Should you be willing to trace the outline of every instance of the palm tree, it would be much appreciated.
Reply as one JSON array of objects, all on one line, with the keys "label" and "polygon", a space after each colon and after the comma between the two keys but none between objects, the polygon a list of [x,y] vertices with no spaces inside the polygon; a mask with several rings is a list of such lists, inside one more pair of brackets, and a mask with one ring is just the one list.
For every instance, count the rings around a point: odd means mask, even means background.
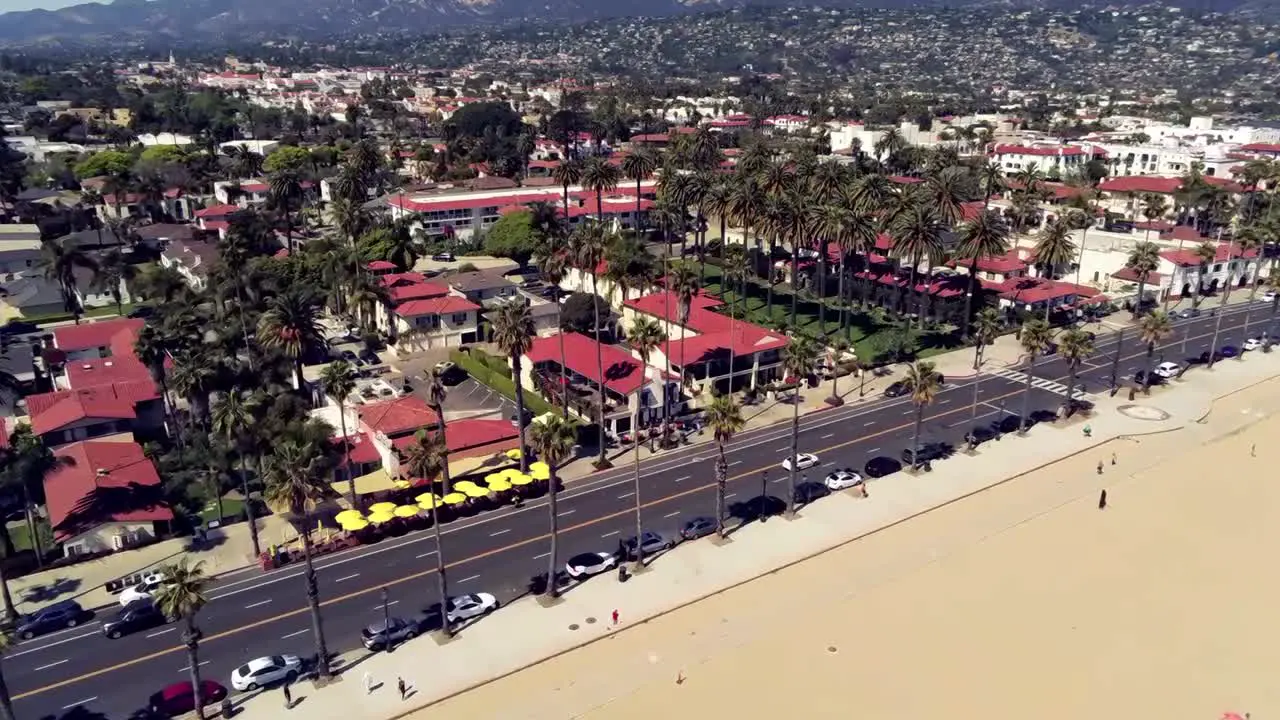
[{"label": "palm tree", "polygon": [[557,471],[561,463],[568,457],[577,441],[578,429],[574,420],[552,415],[540,418],[533,426],[532,442],[539,456],[549,466],[548,493],[548,511],[550,530],[550,550],[549,554],[546,593],[547,597],[555,599],[558,595],[558,588],[555,580],[558,568],[558,502],[559,482]]},{"label": "palm tree", "polygon": [[619,169],[600,156],[593,156],[584,163],[582,174],[582,184],[585,189],[595,193],[597,204],[597,221],[603,229],[604,221],[602,200],[604,192],[613,190],[617,188],[621,175]]},{"label": "palm tree", "polygon": [[254,418],[250,404],[238,390],[224,394],[214,406],[211,413],[211,427],[214,432],[222,436],[238,455],[245,512],[250,531],[254,557],[261,556],[261,551],[253,504],[248,485],[247,457],[251,454],[253,443]]},{"label": "palm tree", "polygon": [[272,203],[282,212],[285,225],[287,248],[290,253],[294,251],[293,226],[293,206],[295,199],[301,199],[303,193],[301,179],[296,171],[290,170],[280,170],[272,175],[269,179],[268,195]]},{"label": "palm tree", "polygon": [[[1241,227],[1236,232],[1232,242],[1240,249],[1240,257],[1246,267],[1242,275],[1247,278],[1247,269],[1250,255],[1261,250],[1265,244],[1267,230],[1258,223]],[[1249,336],[1249,331],[1252,308],[1256,298],[1256,293],[1260,283],[1258,276],[1262,263],[1261,252],[1256,258],[1256,267],[1253,279],[1249,282],[1250,290],[1248,302],[1245,308],[1242,329],[1242,336],[1247,340]],[[1243,353],[1237,354],[1237,360],[1243,360]],[[1226,305],[1226,297],[1222,302]]]},{"label": "palm tree", "polygon": [[831,405],[836,406],[843,404],[843,400],[838,391],[839,366],[843,355],[849,350],[851,346],[847,337],[843,334],[836,337],[830,344],[832,359],[831,367],[832,377],[832,395],[828,398],[827,403]]},{"label": "palm tree", "polygon": [[861,211],[854,199],[852,193],[843,193],[840,201],[848,211],[843,216],[844,223],[831,238],[836,243],[839,250],[839,266],[838,295],[841,311],[841,336],[848,337],[849,303],[846,298],[845,284],[848,273],[849,256],[869,253],[875,246],[877,232],[874,217]]},{"label": "palm tree", "polygon": [[796,386],[792,400],[793,410],[790,455],[788,506],[788,513],[794,514],[795,510],[799,423],[800,388],[812,370],[818,355],[817,349],[811,340],[804,336],[796,335],[791,338],[784,349],[782,366],[786,375],[792,379]]},{"label": "palm tree", "polygon": [[961,337],[968,337],[974,299],[979,287],[977,268],[979,262],[985,259],[1003,256],[1009,251],[1010,227],[998,213],[984,210],[971,221],[963,225],[960,232],[960,244],[957,250],[957,259],[965,259],[969,260],[968,273],[968,285],[962,322]]},{"label": "palm tree", "polygon": [[[639,357],[643,365],[640,371],[642,378],[646,374],[652,352],[658,348],[666,338],[666,334],[655,320],[640,316],[627,333],[627,340],[632,349]],[[638,405],[633,421],[634,447],[634,488],[636,535],[638,539],[643,535],[640,472],[640,440],[638,435],[641,409]],[[644,557],[643,544],[637,539],[636,554],[636,569],[642,569]],[[664,433],[666,424],[666,409],[669,405],[666,395],[667,380],[664,376],[662,397],[664,405]]]},{"label": "palm tree", "polygon": [[[686,265],[681,264],[676,266],[667,278],[669,295],[668,299],[674,295],[677,302],[677,321],[683,327],[687,327],[691,313],[693,300],[701,290],[700,276],[696,274]],[[670,329],[669,323],[665,334],[667,365],[667,373],[671,374],[670,363]],[[671,404],[666,401],[664,392],[664,434],[669,423],[669,416]],[[668,320],[671,313],[667,312]]]},{"label": "palm tree", "polygon": [[919,468],[920,440],[924,409],[934,401],[941,388],[940,378],[933,363],[926,361],[917,361],[908,366],[902,382],[910,394],[913,403],[916,409],[916,414],[911,458],[913,470]]},{"label": "palm tree", "polygon": [[[444,399],[444,385],[438,372],[433,368],[428,377],[430,402],[441,417],[440,432],[431,435],[422,429],[416,433],[414,441],[405,451],[404,468],[412,477],[430,480],[438,476],[443,480],[441,496],[450,492],[451,480],[449,474],[448,452],[444,417],[436,403],[442,404]],[[444,549],[442,544],[441,521],[438,506],[432,503],[432,522],[435,541],[437,546],[436,557],[436,576],[441,618],[441,634],[446,638],[452,636],[452,627],[447,613],[448,599],[447,565],[444,561]]]},{"label": "palm tree", "polygon": [[[1064,218],[1056,218],[1044,226],[1038,235],[1035,250],[1035,260],[1042,277],[1053,277],[1058,269],[1071,263],[1076,258],[1076,246],[1071,237],[1073,226]],[[1045,301],[1045,320],[1049,320],[1051,309],[1051,302]]]},{"label": "palm tree", "polygon": [[1025,432],[1029,426],[1030,397],[1036,357],[1050,344],[1051,329],[1047,321],[1039,319],[1033,319],[1026,322],[1021,328],[1019,334],[1020,343],[1023,349],[1028,355],[1028,366],[1026,372],[1026,382],[1023,403],[1023,408],[1019,432]]},{"label": "palm tree", "polygon": [[568,223],[570,206],[569,195],[569,187],[577,185],[582,181],[584,170],[582,162],[577,159],[565,159],[552,170],[552,178],[563,187],[563,204],[565,220]]},{"label": "palm tree", "polygon": [[75,270],[80,268],[92,271],[96,268],[96,262],[77,247],[69,247],[56,241],[44,241],[41,247],[41,255],[36,265],[45,279],[58,285],[63,299],[64,310],[74,316],[75,323],[79,324],[83,309],[80,303]]},{"label": "palm tree", "polygon": [[166,421],[181,446],[182,440],[174,418],[173,403],[169,393],[165,363],[168,359],[171,339],[149,322],[140,329],[134,348],[136,357],[147,367],[154,382],[160,387]]},{"label": "palm tree", "polygon": [[[703,199],[704,212],[719,219],[719,235],[721,246],[721,261],[723,261],[727,244],[727,221],[730,211],[732,196],[732,188],[728,181],[722,178],[711,185]],[[705,282],[705,262],[700,267],[700,280]]]},{"label": "palm tree", "polygon": [[926,309],[926,298],[931,289],[931,269],[940,262],[943,251],[943,235],[947,230],[929,205],[913,204],[893,225],[892,234],[895,240],[894,253],[910,265],[910,292],[916,292],[919,265],[923,260],[927,265],[925,283],[918,299],[919,323],[923,326]]},{"label": "palm tree", "polygon": [[[592,280],[592,294],[598,296],[599,265],[603,261],[607,240],[602,227],[581,226],[569,239],[569,250],[582,272],[590,273]],[[606,444],[604,432],[603,399],[606,395],[604,385],[604,371],[600,341],[600,329],[599,302],[593,301],[593,338],[596,342],[597,368],[598,375],[597,382],[598,395],[602,402],[598,404],[599,455],[596,463],[599,468],[607,467]]]},{"label": "palm tree", "polygon": [[1093,338],[1091,334],[1077,328],[1071,328],[1062,333],[1057,339],[1060,355],[1068,364],[1068,380],[1066,392],[1062,407],[1064,413],[1069,413],[1072,405],[1078,370],[1083,361],[1093,354],[1096,350]]},{"label": "palm tree", "polygon": [[642,182],[653,174],[659,166],[659,158],[653,149],[647,145],[642,145],[622,159],[620,167],[623,176],[635,182],[636,196],[636,230],[638,235],[640,228],[642,195],[641,188]]},{"label": "palm tree", "polygon": [[980,369],[986,346],[991,344],[999,335],[1003,327],[1000,311],[992,307],[985,307],[978,313],[973,324],[973,332],[975,348],[974,370]]},{"label": "palm tree", "polygon": [[165,583],[155,592],[154,599],[156,607],[167,619],[184,619],[185,627],[182,638],[187,651],[190,678],[195,701],[195,714],[200,720],[204,718],[204,699],[201,695],[199,651],[199,642],[202,635],[196,624],[196,616],[208,601],[204,591],[209,581],[203,570],[203,562],[189,563],[188,558],[181,558],[177,562],[162,568],[160,572],[165,578]]},{"label": "palm tree", "polygon": [[[535,332],[533,320],[528,307],[522,299],[503,303],[498,309],[493,320],[493,330],[492,341],[497,344],[510,359],[514,378],[521,457],[521,472],[528,472],[525,411],[523,384],[521,380],[522,358],[530,350]],[[602,405],[605,397],[602,391],[600,398]]]},{"label": "palm tree", "polygon": [[[1,670],[0,672],[0,720],[15,720],[15,715],[13,709],[11,696],[5,679]],[[14,646],[13,637],[7,629],[0,628],[0,657],[3,657]]]},{"label": "palm tree", "polygon": [[[1159,194],[1152,193],[1148,193],[1141,196],[1142,204],[1142,213],[1149,223],[1161,219],[1168,211],[1168,205],[1164,196]],[[1143,238],[1149,238],[1149,234],[1150,230],[1146,230]]]},{"label": "palm tree", "polygon": [[337,360],[330,363],[321,371],[319,379],[323,392],[332,398],[337,405],[344,448],[343,472],[347,475],[349,483],[348,501],[352,509],[359,509],[356,493],[354,473],[346,457],[351,452],[345,422],[345,404],[356,388],[357,375],[355,369],[346,360]]},{"label": "palm tree", "polygon": [[99,261],[92,267],[93,273],[92,285],[95,289],[106,291],[111,297],[117,308],[117,313],[123,316],[123,294],[126,284],[131,281],[137,274],[136,266],[128,262],[123,253],[118,250],[110,250],[100,256]]},{"label": "palm tree", "polygon": [[1267,330],[1263,333],[1264,341],[1264,351],[1269,352],[1272,344],[1272,339],[1275,332],[1275,324],[1278,310],[1280,310],[1280,266],[1273,265],[1265,282],[1266,287],[1274,293],[1271,308],[1270,318],[1267,324]]},{"label": "palm tree", "polygon": [[1138,280],[1137,300],[1134,305],[1133,316],[1135,320],[1140,313],[1144,298],[1144,288],[1151,275],[1158,269],[1160,264],[1159,249],[1154,243],[1147,241],[1141,241],[1135,244],[1126,261],[1125,268],[1131,271]]},{"label": "palm tree", "polygon": [[1146,368],[1143,379],[1143,390],[1145,394],[1150,394],[1150,386],[1155,359],[1155,347],[1172,332],[1172,324],[1169,315],[1162,310],[1154,310],[1141,318],[1139,322],[1139,338],[1147,345]]},{"label": "palm tree", "polygon": [[725,453],[725,446],[733,436],[744,428],[745,420],[740,407],[731,394],[714,395],[705,412],[705,422],[713,431],[718,453],[716,465],[716,519],[718,536],[724,539],[726,532],[724,526],[727,477],[727,463]]},{"label": "palm tree", "polygon": [[1212,242],[1204,241],[1193,251],[1199,261],[1197,281],[1193,296],[1192,308],[1198,308],[1203,299],[1206,291],[1205,280],[1209,265],[1213,263],[1216,258],[1217,248]]},{"label": "palm tree", "polygon": [[[553,243],[545,243],[535,256],[537,268],[543,280],[551,287],[553,294],[552,299],[559,309],[562,292],[561,284],[568,271],[568,253],[564,251],[561,243],[566,239],[562,236]],[[560,355],[560,388],[562,416],[568,418],[568,394],[565,390],[567,386],[567,361],[564,342],[564,330],[557,316],[557,333]]]},{"label": "palm tree", "polygon": [[277,511],[289,513],[301,528],[299,532],[302,542],[306,589],[310,610],[312,631],[317,651],[317,671],[320,678],[327,680],[330,674],[329,660],[320,610],[319,591],[312,556],[312,511],[333,492],[328,482],[329,477],[323,456],[314,445],[295,438],[286,438],[275,443],[264,467],[266,486],[264,496],[267,504]]},{"label": "palm tree", "polygon": [[324,347],[325,343],[319,319],[319,303],[311,293],[295,289],[291,289],[283,294],[270,298],[266,309],[259,318],[257,340],[266,349],[275,350],[294,364],[296,387],[300,390],[306,387],[302,369],[304,359],[308,353]]}]

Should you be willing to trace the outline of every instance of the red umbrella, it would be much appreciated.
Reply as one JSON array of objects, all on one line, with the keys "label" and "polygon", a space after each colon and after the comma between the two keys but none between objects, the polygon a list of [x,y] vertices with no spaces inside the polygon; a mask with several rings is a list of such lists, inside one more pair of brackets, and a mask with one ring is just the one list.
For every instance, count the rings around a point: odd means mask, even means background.
[{"label": "red umbrella", "polygon": [[1245,716],[1235,712],[1225,712],[1222,716],[1221,720],[1246,720]]}]

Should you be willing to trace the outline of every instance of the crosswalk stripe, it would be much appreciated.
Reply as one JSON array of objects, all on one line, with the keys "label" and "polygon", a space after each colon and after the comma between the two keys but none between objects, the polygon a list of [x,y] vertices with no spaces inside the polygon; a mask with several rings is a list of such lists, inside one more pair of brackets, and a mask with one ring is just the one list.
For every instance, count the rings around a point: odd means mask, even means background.
[{"label": "crosswalk stripe", "polygon": [[[1064,384],[1042,378],[1036,378],[1032,375],[1031,386],[1036,388],[1045,390],[1065,397],[1067,388]],[[1023,372],[1007,368],[997,368],[990,370],[991,374],[1020,383],[1027,383],[1028,375]],[[1072,391],[1072,397],[1077,400],[1086,398],[1089,394],[1077,388]]]}]

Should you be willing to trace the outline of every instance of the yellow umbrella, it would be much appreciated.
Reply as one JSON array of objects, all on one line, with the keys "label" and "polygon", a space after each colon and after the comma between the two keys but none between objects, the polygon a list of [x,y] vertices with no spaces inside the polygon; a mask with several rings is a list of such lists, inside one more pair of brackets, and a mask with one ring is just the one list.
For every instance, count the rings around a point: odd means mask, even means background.
[{"label": "yellow umbrella", "polygon": [[475,482],[468,480],[461,480],[453,483],[453,488],[459,491],[465,491],[465,488],[472,487],[476,487]]},{"label": "yellow umbrella", "polygon": [[502,492],[510,490],[512,486],[508,481],[501,479],[490,482],[488,485],[489,489],[494,492]]},{"label": "yellow umbrella", "polygon": [[517,460],[522,457],[522,453],[521,449],[517,448],[513,448],[505,452],[505,456],[510,459]]},{"label": "yellow umbrella", "polygon": [[505,478],[505,472],[496,472],[486,475],[484,478],[485,483],[490,485],[494,482]]},{"label": "yellow umbrella", "polygon": [[550,469],[546,467],[536,468],[531,467],[529,476],[536,480],[548,480],[550,477]]},{"label": "yellow umbrella", "polygon": [[340,524],[352,519],[363,519],[363,514],[358,510],[352,509],[348,509],[340,512],[335,515],[335,520]]},{"label": "yellow umbrella", "polygon": [[343,530],[355,532],[367,528],[369,524],[367,520],[357,517],[351,517],[340,523]]},{"label": "yellow umbrella", "polygon": [[396,479],[398,480],[393,481],[393,486],[397,489],[409,489],[413,484],[409,481],[401,479]]},{"label": "yellow umbrella", "polygon": [[370,506],[369,510],[371,514],[378,514],[382,513],[389,514],[393,512],[397,504],[390,502],[380,502]]},{"label": "yellow umbrella", "polygon": [[543,461],[535,461],[529,465],[530,472],[538,472],[536,471],[548,472],[550,469],[549,465]]},{"label": "yellow umbrella", "polygon": [[409,505],[403,505],[395,508],[394,514],[396,517],[405,518],[414,517],[419,514],[419,509],[417,506]]},{"label": "yellow umbrella", "polygon": [[501,475],[507,478],[515,477],[524,474],[517,468],[513,467],[511,468],[507,468],[501,471]]},{"label": "yellow umbrella", "polygon": [[468,485],[460,490],[468,497],[473,498],[479,498],[486,497],[489,493],[489,489],[480,487],[475,485]]},{"label": "yellow umbrella", "polygon": [[509,479],[509,484],[516,486],[523,486],[531,484],[535,479],[527,475],[517,475]]},{"label": "yellow umbrella", "polygon": [[394,515],[393,512],[376,512],[369,515],[367,519],[370,522],[374,524],[382,524],[390,521],[394,519]]},{"label": "yellow umbrella", "polygon": [[463,504],[466,500],[466,495],[460,492],[453,492],[444,496],[441,500],[444,504],[450,505]]},{"label": "yellow umbrella", "polygon": [[427,503],[432,505],[439,500],[437,495],[433,493],[424,493],[417,496],[415,500],[420,503]]}]

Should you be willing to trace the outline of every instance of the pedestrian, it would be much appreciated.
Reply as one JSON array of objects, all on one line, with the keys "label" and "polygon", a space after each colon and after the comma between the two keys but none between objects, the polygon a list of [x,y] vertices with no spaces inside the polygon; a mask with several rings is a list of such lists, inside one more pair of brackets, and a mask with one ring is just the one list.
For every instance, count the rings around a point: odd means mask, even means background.
[{"label": "pedestrian", "polygon": [[611,615],[612,619],[612,623],[615,627],[619,622],[619,611],[616,609],[614,609]]},{"label": "pedestrian", "polygon": [[1114,451],[1111,455],[1111,465],[1114,465],[1113,466],[1117,464],[1117,455]]},{"label": "pedestrian", "polygon": [[362,681],[367,694],[371,694],[374,686],[374,679],[372,673],[367,670],[363,675]]},{"label": "pedestrian", "polygon": [[1255,443],[1251,445],[1251,457],[1256,457],[1256,443]]},{"label": "pedestrian", "polygon": [[1086,424],[1083,429],[1083,433],[1086,438],[1091,438],[1091,425]]},{"label": "pedestrian", "polygon": [[405,700],[407,691],[407,686],[405,682],[402,677],[397,677],[397,688],[402,701]]},{"label": "pedestrian", "polygon": [[1103,489],[1100,494],[1098,504],[1098,509],[1105,509],[1107,505],[1107,491]]},{"label": "pedestrian", "polygon": [[1104,468],[1104,463],[1100,460],[1097,465],[1097,474],[1102,476]]},{"label": "pedestrian", "polygon": [[285,707],[287,710],[292,708],[293,702],[289,685],[287,682],[282,686],[282,690],[285,703]]}]

